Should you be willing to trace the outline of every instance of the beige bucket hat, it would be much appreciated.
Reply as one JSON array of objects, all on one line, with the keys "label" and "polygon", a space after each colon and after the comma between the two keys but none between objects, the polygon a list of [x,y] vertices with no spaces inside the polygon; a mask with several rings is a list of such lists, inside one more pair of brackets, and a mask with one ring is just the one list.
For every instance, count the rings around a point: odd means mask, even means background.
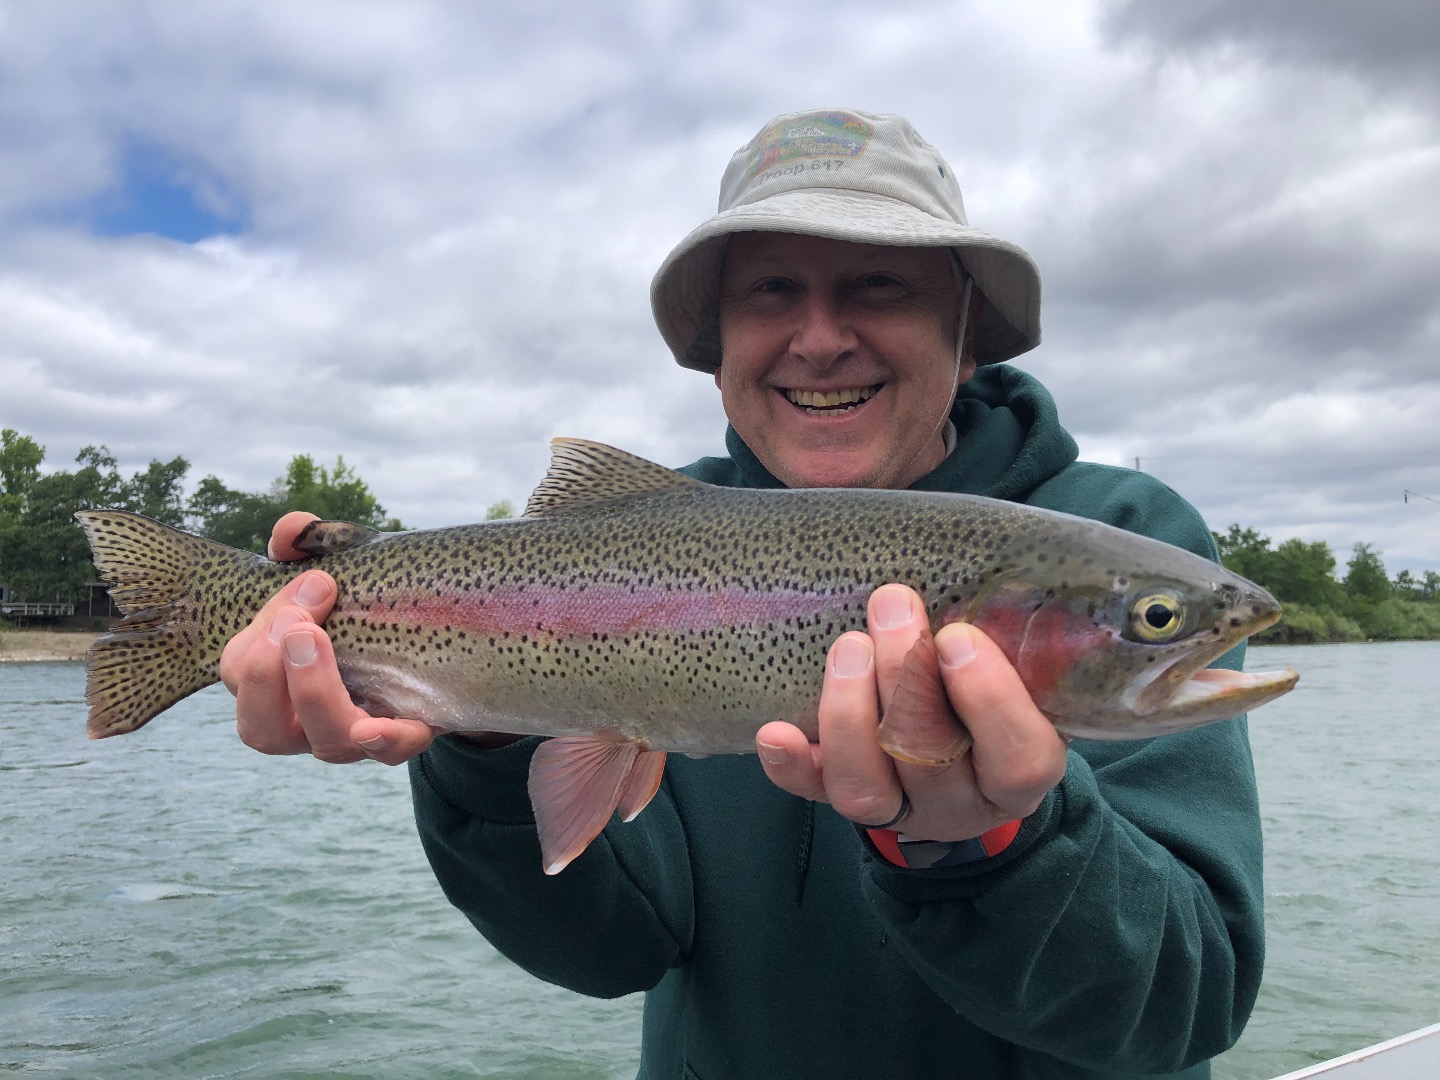
[{"label": "beige bucket hat", "polygon": [[979,365],[1008,360],[1039,344],[1040,281],[1036,264],[1022,248],[968,225],[955,172],[903,117],[833,109],[784,114],[768,123],[752,141],[735,153],[722,178],[718,212],[682,240],[667,257],[651,283],[652,310],[662,336],[680,365],[712,374],[720,366],[719,277],[728,235],[738,232],[767,231],[806,234],[864,243],[903,246],[949,246],[989,302],[978,317],[972,346]]}]

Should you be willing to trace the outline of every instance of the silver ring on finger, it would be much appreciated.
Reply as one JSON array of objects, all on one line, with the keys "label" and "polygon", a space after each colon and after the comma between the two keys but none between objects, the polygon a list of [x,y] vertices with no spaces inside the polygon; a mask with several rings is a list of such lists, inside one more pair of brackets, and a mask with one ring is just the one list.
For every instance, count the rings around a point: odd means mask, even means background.
[{"label": "silver ring on finger", "polygon": [[875,825],[865,825],[866,829],[887,830],[891,829],[909,814],[912,808],[908,795],[902,787],[901,796],[901,803],[898,811],[890,820],[883,824]]}]

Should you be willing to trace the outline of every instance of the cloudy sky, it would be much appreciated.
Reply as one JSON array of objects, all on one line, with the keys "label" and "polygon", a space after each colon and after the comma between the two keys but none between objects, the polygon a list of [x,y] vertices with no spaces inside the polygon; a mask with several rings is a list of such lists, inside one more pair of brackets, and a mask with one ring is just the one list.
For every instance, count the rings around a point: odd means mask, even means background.
[{"label": "cloudy sky", "polygon": [[972,222],[1028,248],[1045,277],[1044,345],[1019,361],[1055,391],[1064,420],[1090,459],[1145,468],[1189,496],[1215,528],[1242,521],[1273,536],[1328,541],[1344,559],[1357,539],[1376,543],[1390,568],[1440,569],[1440,502],[1401,497],[1407,489],[1440,501],[1440,12],[1432,0],[994,0],[922,3],[515,2],[0,2],[0,424],[36,437],[59,469],[85,444],[106,443],[127,471],[178,454],[237,488],[264,489],[297,451],[352,462],[390,511],[414,527],[474,520],[501,497],[524,503],[557,433],[605,440],[673,466],[721,449],[723,418],[712,382],[673,365],[649,318],[648,279],[671,245],[710,212],[727,157],[775,113],[834,105],[905,114],[957,169]]}]

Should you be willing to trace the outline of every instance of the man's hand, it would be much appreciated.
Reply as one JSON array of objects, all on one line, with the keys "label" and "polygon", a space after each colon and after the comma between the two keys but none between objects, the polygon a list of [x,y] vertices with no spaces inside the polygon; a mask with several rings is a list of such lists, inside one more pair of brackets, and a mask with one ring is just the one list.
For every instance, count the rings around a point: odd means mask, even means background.
[{"label": "man's hand", "polygon": [[[829,802],[847,819],[872,827],[891,822],[908,797],[910,810],[890,827],[913,837],[941,841],[965,840],[1032,813],[1066,772],[1066,743],[1036,708],[1014,668],[984,632],[965,624],[948,624],[935,637],[940,677],[950,702],[974,740],[971,749],[946,765],[915,765],[893,759],[877,743],[877,729],[894,693],[904,659],[928,627],[924,607],[915,591],[900,585],[885,585],[873,594],[868,605],[868,635],[853,631],[838,638],[829,652],[819,712],[819,744],[810,744],[799,729],[782,721],[764,725],[757,734],[757,748],[767,775],[780,787],[804,798]],[[948,724],[961,739],[964,734],[952,717],[938,715],[893,717],[886,721],[892,735],[904,737],[906,726],[931,743],[939,726]]]},{"label": "man's hand", "polygon": [[[437,731],[420,721],[371,717],[353,704],[340,679],[330,640],[318,623],[328,614],[337,594],[334,580],[321,570],[305,572],[270,599],[249,626],[227,644],[220,662],[221,679],[237,700],[237,731],[243,743],[265,754],[287,755],[308,753],[330,763],[348,763],[370,758],[393,766],[409,759],[428,747]],[[270,557],[287,562],[304,556],[292,546],[300,531],[317,516],[299,511],[287,514],[276,523],[269,546]]]}]

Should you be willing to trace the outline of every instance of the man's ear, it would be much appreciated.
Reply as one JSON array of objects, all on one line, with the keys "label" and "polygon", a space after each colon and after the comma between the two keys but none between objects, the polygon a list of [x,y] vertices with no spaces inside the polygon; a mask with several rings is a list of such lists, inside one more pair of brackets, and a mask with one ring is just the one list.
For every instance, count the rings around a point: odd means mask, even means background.
[{"label": "man's ear", "polygon": [[722,380],[722,368],[717,366],[713,376],[716,387],[723,391]]}]

